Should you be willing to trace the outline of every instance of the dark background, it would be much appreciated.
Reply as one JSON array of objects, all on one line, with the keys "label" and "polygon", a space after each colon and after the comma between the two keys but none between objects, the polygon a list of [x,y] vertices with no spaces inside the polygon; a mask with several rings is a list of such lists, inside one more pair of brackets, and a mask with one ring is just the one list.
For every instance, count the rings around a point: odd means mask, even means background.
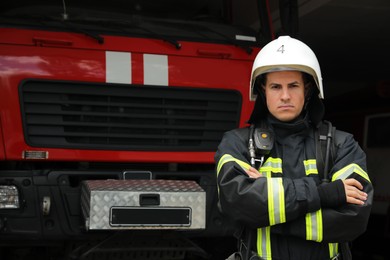
[{"label": "dark background", "polygon": [[[377,80],[390,80],[389,68],[390,48],[390,0],[298,0],[299,23],[297,30],[297,37],[307,43],[316,53],[320,63],[323,75],[325,98],[332,97],[355,89],[364,88],[375,85]],[[270,0],[271,9],[276,31],[280,30],[281,23],[279,18],[278,1]]]}]

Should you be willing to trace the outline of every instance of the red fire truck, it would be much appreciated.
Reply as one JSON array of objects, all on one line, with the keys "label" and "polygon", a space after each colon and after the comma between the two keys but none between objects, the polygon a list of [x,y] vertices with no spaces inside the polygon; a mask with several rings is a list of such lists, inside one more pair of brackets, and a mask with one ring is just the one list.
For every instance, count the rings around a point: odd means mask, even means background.
[{"label": "red fire truck", "polygon": [[249,79],[253,59],[261,47],[273,38],[268,0],[217,0],[209,1],[149,0],[79,1],[15,0],[0,2],[0,259],[91,259],[216,259],[226,257],[223,250],[231,251],[224,238],[231,236],[232,226],[221,215],[216,205],[217,194],[213,156],[222,135],[227,130],[245,125],[253,105],[249,95]]}]

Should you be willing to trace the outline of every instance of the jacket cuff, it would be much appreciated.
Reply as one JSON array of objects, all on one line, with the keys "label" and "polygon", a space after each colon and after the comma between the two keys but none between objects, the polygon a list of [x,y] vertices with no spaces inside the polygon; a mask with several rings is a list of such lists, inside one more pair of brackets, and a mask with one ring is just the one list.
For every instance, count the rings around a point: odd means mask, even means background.
[{"label": "jacket cuff", "polygon": [[343,180],[337,180],[329,183],[325,183],[318,186],[318,192],[320,197],[321,205],[322,208],[334,208],[342,205],[346,203],[346,197],[344,185],[342,181]]}]

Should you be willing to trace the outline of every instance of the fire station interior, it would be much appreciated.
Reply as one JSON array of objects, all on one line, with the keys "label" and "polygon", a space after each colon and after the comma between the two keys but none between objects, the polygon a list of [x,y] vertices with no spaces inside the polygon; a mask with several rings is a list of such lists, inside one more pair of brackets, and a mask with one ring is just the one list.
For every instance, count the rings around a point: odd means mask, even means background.
[{"label": "fire station interior", "polygon": [[[390,2],[386,0],[375,0],[371,1],[357,0],[317,0],[313,1],[298,1],[298,10],[299,20],[297,28],[290,28],[295,35],[312,47],[320,62],[324,86],[326,112],[325,117],[339,129],[353,133],[355,138],[366,152],[368,173],[374,186],[374,201],[367,231],[352,244],[354,256],[360,259],[389,259],[390,255],[387,249],[390,239],[389,191],[388,187],[389,183],[388,171],[385,162],[390,155],[390,140],[388,135],[390,128],[390,91],[389,64],[390,53],[388,49],[390,42]],[[275,6],[273,6],[273,18],[278,16]],[[374,128],[382,130],[373,132]]]},{"label": "fire station interior", "polygon": [[[390,0],[269,0],[275,34],[288,34],[302,40],[310,46],[316,54],[320,62],[324,86],[325,119],[331,121],[336,128],[352,133],[363,149],[367,152],[368,166],[368,174],[374,186],[374,207],[365,233],[355,240],[352,245],[354,260],[364,259],[381,260],[390,259],[390,252],[386,248],[390,243],[390,177],[390,172],[386,164],[386,159],[390,158],[390,92],[390,50]],[[289,23],[281,23],[279,3],[284,3],[297,11],[297,24]]]}]

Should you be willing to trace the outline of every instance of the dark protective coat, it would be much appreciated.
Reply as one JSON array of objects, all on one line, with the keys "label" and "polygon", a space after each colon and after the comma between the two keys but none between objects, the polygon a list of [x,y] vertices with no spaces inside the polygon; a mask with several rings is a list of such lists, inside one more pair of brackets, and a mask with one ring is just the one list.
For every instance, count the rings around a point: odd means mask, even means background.
[{"label": "dark protective coat", "polygon": [[[320,192],[321,179],[316,168],[316,143],[314,137],[314,126],[307,117],[298,120],[293,123],[282,123],[273,118],[262,119],[275,134],[275,141],[274,146],[265,163],[259,170],[264,176],[257,179],[250,179],[244,171],[250,166],[250,158],[248,148],[249,128],[236,129],[225,133],[215,155],[217,170],[219,194],[219,204],[223,213],[229,218],[252,229],[256,233],[257,241],[252,248],[265,259],[282,260],[329,259],[337,254],[340,250],[340,242],[352,241],[365,231],[371,208],[373,196],[373,189],[367,174],[365,154],[351,134],[343,133],[337,130],[335,139],[337,148],[333,166],[329,171],[332,183],[324,185],[334,185],[328,192]],[[344,187],[339,181],[346,178],[356,178],[363,184],[364,190],[368,195],[368,199],[363,206],[346,204]]]}]

